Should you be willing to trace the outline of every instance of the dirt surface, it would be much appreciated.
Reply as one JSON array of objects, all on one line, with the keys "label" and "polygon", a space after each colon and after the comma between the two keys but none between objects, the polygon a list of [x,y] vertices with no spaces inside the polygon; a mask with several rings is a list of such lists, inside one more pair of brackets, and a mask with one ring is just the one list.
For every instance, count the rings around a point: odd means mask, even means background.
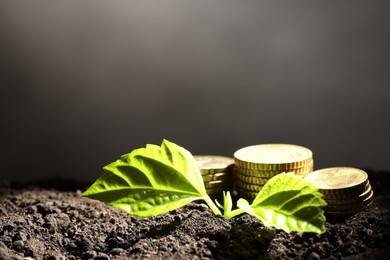
[{"label": "dirt surface", "polygon": [[245,214],[233,219],[225,219],[213,215],[206,205],[199,203],[191,203],[186,206],[163,215],[147,218],[134,217],[100,202],[80,197],[81,191],[85,190],[86,185],[63,181],[43,182],[28,185],[2,184],[0,188],[0,259],[289,259],[388,259],[390,251],[389,245],[390,237],[390,195],[388,189],[390,172],[378,172],[368,171],[371,184],[375,193],[374,204],[362,212],[345,219],[327,219],[325,234],[319,235],[308,233],[299,234],[295,233],[288,234],[282,231],[266,227],[257,219]]}]

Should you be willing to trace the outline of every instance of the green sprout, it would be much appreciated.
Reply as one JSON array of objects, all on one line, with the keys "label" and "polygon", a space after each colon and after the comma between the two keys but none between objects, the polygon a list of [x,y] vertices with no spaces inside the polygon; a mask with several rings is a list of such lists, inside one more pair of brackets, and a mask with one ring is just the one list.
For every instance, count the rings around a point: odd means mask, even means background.
[{"label": "green sprout", "polygon": [[251,204],[246,200],[241,198],[237,202],[237,209],[232,210],[233,204],[230,192],[223,192],[223,205],[217,201],[214,203],[207,193],[204,184],[201,173],[193,156],[188,150],[164,139],[161,146],[148,144],[145,148],[140,148],[122,156],[116,161],[103,168],[106,173],[95,181],[82,195],[89,198],[101,201],[111,206],[121,209],[131,215],[146,217],[162,214],[178,208],[196,200],[204,200],[215,215],[219,215],[228,218],[232,218],[240,214],[247,213],[259,219],[267,226],[273,226],[288,232],[292,231],[321,233],[325,233],[325,218],[323,208],[327,205],[317,188],[307,181],[291,173],[281,173],[270,179],[260,191]]}]

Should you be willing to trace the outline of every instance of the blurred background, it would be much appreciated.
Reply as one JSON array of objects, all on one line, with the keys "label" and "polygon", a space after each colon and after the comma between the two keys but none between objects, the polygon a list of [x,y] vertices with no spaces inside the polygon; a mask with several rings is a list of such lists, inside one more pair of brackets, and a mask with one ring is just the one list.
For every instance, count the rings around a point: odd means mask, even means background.
[{"label": "blurred background", "polygon": [[87,181],[92,181],[103,174],[102,168],[122,155],[149,143],[160,144],[164,138],[183,146],[194,154],[213,154],[231,156],[236,150],[245,146],[264,143],[291,143],[308,147],[314,152],[315,168],[337,166],[368,167],[378,170],[390,170],[390,122],[390,30],[389,1],[364,2],[257,1],[145,1],[0,1],[0,102],[1,128],[0,180],[25,181],[59,176]]}]

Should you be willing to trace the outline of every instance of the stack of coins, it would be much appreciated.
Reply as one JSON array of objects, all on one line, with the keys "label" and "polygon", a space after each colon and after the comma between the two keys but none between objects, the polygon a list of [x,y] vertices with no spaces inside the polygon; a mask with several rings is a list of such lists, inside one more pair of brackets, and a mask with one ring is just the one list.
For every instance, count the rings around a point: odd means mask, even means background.
[{"label": "stack of coins", "polygon": [[237,150],[234,154],[235,167],[234,176],[235,180],[234,181],[236,190],[239,196],[248,199],[253,199],[269,179],[283,172],[293,172],[297,175],[305,176],[307,174],[313,171],[313,157],[312,152],[310,149],[300,146],[288,144],[263,144],[259,145],[250,146]]},{"label": "stack of coins", "polygon": [[213,198],[221,198],[224,191],[229,191],[231,187],[232,179],[232,173],[234,165],[234,161],[233,158],[221,156],[209,155],[196,155],[194,157],[197,163],[202,175],[203,180],[205,185],[206,191],[209,196]]},{"label": "stack of coins", "polygon": [[336,167],[332,168],[327,168],[315,171],[303,177],[317,187],[323,196],[328,205],[325,209],[325,213],[329,216],[338,217],[346,217],[355,214],[359,212],[372,203],[373,199],[373,191],[369,182],[367,173],[364,171],[359,169],[347,167]]}]

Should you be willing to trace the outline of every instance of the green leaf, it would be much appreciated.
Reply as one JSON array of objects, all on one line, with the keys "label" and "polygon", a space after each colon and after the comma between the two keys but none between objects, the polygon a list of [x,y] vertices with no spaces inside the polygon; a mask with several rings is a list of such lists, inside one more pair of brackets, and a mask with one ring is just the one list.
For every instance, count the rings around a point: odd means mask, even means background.
[{"label": "green leaf", "polygon": [[144,217],[161,214],[180,207],[192,201],[200,199],[204,199],[216,214],[220,214],[218,209],[207,195],[200,171],[191,153],[179,146],[164,139],[161,146],[148,144],[146,148],[142,148],[134,150],[130,153],[122,156],[116,161],[104,167],[105,174],[93,183],[82,195],[83,196],[102,201],[109,205],[119,208],[132,215]]},{"label": "green leaf", "polygon": [[237,206],[245,212],[254,216],[261,220],[266,226],[273,226],[279,229],[282,229],[287,232],[297,231],[298,232],[306,232],[325,233],[325,218],[323,209],[327,203],[322,199],[322,195],[315,186],[302,178],[291,173],[282,173],[270,179],[260,191],[250,206],[246,200],[241,199],[237,202]]}]

